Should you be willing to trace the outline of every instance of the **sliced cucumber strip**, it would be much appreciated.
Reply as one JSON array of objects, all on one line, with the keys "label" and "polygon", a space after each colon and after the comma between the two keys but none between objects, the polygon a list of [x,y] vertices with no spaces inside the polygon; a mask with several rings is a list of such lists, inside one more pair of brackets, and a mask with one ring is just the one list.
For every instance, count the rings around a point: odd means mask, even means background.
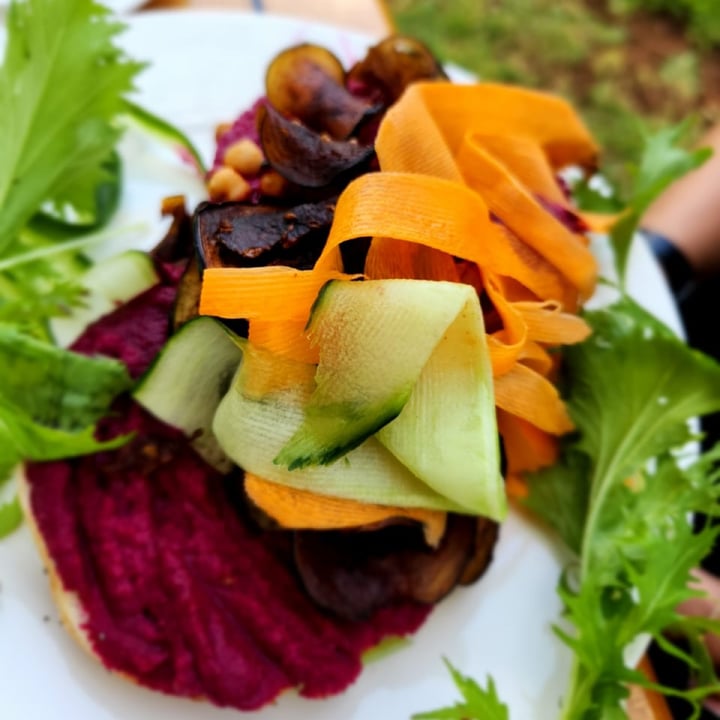
[{"label": "sliced cucumber strip", "polygon": [[407,403],[398,417],[377,432],[377,439],[417,476],[435,490],[458,503],[471,512],[502,520],[508,511],[503,481],[499,469],[500,460],[494,401],[492,370],[488,353],[481,310],[474,293],[472,297],[465,305],[436,347],[422,371]]},{"label": "sliced cucumber strip", "polygon": [[290,469],[330,463],[376,433],[379,441],[417,477],[440,494],[470,512],[500,519],[506,514],[506,500],[501,476],[492,374],[481,309],[475,289],[459,283],[407,280],[385,280],[357,283],[337,280],[326,285],[313,308],[309,330],[319,347],[320,361],[316,376],[317,387],[310,398],[300,426],[278,454],[277,461]]},{"label": "sliced cucumber strip", "polygon": [[91,266],[83,276],[81,282],[87,291],[85,306],[76,309],[68,317],[57,317],[50,320],[51,332],[57,344],[66,348],[76,339],[90,323],[110,312],[119,304],[127,301],[148,289],[158,282],[158,277],[151,259],[145,252],[130,250],[101,261]]},{"label": "sliced cucumber strip", "polygon": [[453,510],[462,510],[457,504],[442,496],[420,481],[373,437],[369,439],[332,466],[314,466],[292,471],[272,461],[303,420],[306,406],[314,389],[315,366],[295,362],[264,351],[245,342],[243,361],[230,390],[220,403],[215,416],[213,431],[224,451],[241,467],[257,476],[273,482],[332,496],[380,504]]},{"label": "sliced cucumber strip", "polygon": [[217,407],[228,388],[242,357],[242,352],[228,331],[217,321],[208,317],[198,317],[182,326],[168,341],[154,363],[140,380],[133,393],[134,398],[154,416],[183,431],[191,438],[194,448],[207,462],[222,472],[228,472],[232,464],[221,448],[212,432],[212,422]]},{"label": "sliced cucumber strip", "polygon": [[276,460],[292,469],[311,465],[332,463],[396,417],[405,405],[422,370],[446,331],[466,304],[471,287],[455,283],[412,280],[379,280],[364,282],[332,281],[325,285],[313,307],[308,329],[312,342],[318,345],[320,358],[316,376],[317,387],[308,404],[303,423],[279,454]]}]

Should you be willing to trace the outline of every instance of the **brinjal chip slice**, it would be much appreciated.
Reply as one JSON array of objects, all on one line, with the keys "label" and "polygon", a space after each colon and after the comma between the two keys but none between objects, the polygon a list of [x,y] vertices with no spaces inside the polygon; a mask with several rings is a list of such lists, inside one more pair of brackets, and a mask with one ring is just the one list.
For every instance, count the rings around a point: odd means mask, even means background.
[{"label": "brinjal chip slice", "polygon": [[151,256],[155,261],[172,263],[191,258],[193,246],[192,239],[191,218],[186,209],[184,196],[178,195],[165,197],[162,201],[161,212],[162,217],[172,217],[172,222],[164,237],[150,252]]},{"label": "brinjal chip slice", "polygon": [[181,326],[198,315],[202,281],[202,276],[197,255],[192,255],[179,281],[177,294],[172,312],[172,327],[175,331]]},{"label": "brinjal chip slice", "polygon": [[269,102],[280,112],[292,118],[299,120],[308,127],[319,132],[326,132],[335,139],[344,139],[350,136],[356,127],[366,120],[368,115],[374,115],[379,109],[364,100],[354,96],[344,86],[345,73],[341,63],[330,51],[317,45],[302,44],[290,48],[277,55],[269,66],[266,76],[266,94]]},{"label": "brinjal chip slice", "polygon": [[370,162],[374,156],[374,147],[366,145],[361,145],[355,140],[334,140],[326,138],[297,122],[289,120],[271,106],[264,106],[259,113],[259,133],[263,152],[269,164],[286,179],[300,186],[314,188],[323,187],[342,177],[346,179],[366,171]]},{"label": "brinjal chip slice", "polygon": [[282,265],[304,269],[312,267],[322,251],[334,216],[335,198],[287,207],[241,203],[203,203],[196,210],[193,223],[197,251],[202,267],[253,267],[269,265]]},{"label": "brinjal chip slice", "polygon": [[474,548],[459,580],[460,585],[469,585],[480,579],[492,560],[494,550],[499,534],[499,524],[487,518],[478,517],[476,521]]},{"label": "brinjal chip slice", "polygon": [[[410,600],[428,604],[438,602],[459,583],[470,560],[476,553],[477,525],[482,519],[451,514],[442,541],[437,549],[431,549],[424,543],[421,529],[415,525],[394,524],[375,531],[295,531],[295,562],[305,589],[315,602],[340,617],[355,620],[366,617],[378,608],[397,602]],[[487,541],[493,546],[496,538],[488,537]]]},{"label": "brinjal chip slice", "polygon": [[385,104],[392,104],[398,99],[408,85],[414,82],[425,80],[447,79],[447,75],[438,61],[430,50],[418,40],[404,36],[397,35],[387,38],[371,48],[364,59],[352,67],[348,74],[348,81],[358,83],[370,89],[380,89]]}]

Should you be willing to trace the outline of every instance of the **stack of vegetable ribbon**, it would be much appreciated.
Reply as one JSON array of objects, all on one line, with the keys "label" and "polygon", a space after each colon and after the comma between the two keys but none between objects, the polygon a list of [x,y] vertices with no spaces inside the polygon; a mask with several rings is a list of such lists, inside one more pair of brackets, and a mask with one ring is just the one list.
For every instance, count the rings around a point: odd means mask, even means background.
[{"label": "stack of vegetable ribbon", "polygon": [[[355,179],[340,196],[330,236],[312,271],[280,267],[248,268],[209,268],[204,271],[200,314],[249,319],[249,340],[270,351],[306,363],[318,363],[318,350],[306,333],[307,318],[320,289],[328,280],[345,277],[338,247],[345,241],[366,237],[372,238],[364,269],[366,279],[408,278],[466,283],[477,288],[485,314],[499,426],[506,452],[509,488],[523,493],[521,473],[554,463],[557,457],[557,437],[572,429],[572,422],[553,382],[558,364],[551,348],[581,341],[589,335],[588,325],[576,314],[580,303],[592,294],[598,271],[584,232],[589,226],[572,208],[556,172],[570,164],[593,169],[598,150],[586,127],[567,103],[556,97],[519,88],[490,84],[459,86],[441,81],[413,84],[383,118],[375,144],[380,170]],[[250,475],[245,482],[250,497],[283,525],[324,528],[361,525],[401,515],[432,523],[436,512],[369,505],[276,485]]]}]

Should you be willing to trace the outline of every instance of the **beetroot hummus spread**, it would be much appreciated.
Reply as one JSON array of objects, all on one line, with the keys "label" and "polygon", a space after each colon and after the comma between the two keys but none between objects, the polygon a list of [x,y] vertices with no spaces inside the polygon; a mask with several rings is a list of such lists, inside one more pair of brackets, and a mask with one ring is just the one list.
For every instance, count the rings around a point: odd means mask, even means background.
[{"label": "beetroot hummus spread", "polygon": [[[102,439],[133,431],[134,439],[119,449],[77,459],[32,465],[28,470],[32,509],[65,590],[76,593],[86,613],[84,629],[94,651],[108,668],[125,673],[143,685],[180,696],[205,697],[214,703],[249,710],[261,707],[287,688],[296,687],[306,697],[320,697],[343,691],[361,670],[361,653],[388,635],[403,635],[418,629],[430,607],[406,603],[384,608],[364,622],[348,622],[325,615],[304,593],[294,573],[287,534],[259,530],[233,500],[233,489],[238,493],[239,477],[224,478],[204,463],[179,432],[157,421],[126,396],[120,398],[98,429]],[[174,300],[174,279],[168,275],[160,284],[90,327],[74,347],[85,354],[101,353],[123,360],[135,377],[148,366],[166,338],[168,313]]]}]

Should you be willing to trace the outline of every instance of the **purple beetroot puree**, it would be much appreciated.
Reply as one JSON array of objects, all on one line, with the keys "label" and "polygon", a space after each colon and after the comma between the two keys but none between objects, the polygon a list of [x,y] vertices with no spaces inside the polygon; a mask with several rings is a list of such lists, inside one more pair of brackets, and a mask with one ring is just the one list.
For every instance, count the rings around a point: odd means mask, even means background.
[{"label": "purple beetroot puree", "polygon": [[74,351],[87,355],[103,355],[124,362],[132,378],[138,378],[150,364],[166,339],[169,331],[169,318],[177,293],[177,284],[182,274],[184,263],[156,262],[155,266],[161,281],[135,298],[117,308],[114,312],[97,322],[91,324],[72,346]]},{"label": "purple beetroot puree", "polygon": [[[260,146],[260,140],[257,125],[257,112],[267,101],[264,97],[259,99],[248,109],[240,114],[233,122],[228,129],[217,138],[216,150],[211,172],[224,165],[224,156],[229,147],[239,140],[248,139]],[[260,185],[260,175],[245,178],[252,190],[249,201],[257,204],[261,199]]]},{"label": "purple beetroot puree", "polygon": [[249,108],[240,114],[233,122],[228,129],[223,132],[217,139],[217,143],[215,157],[213,163],[213,168],[216,168],[223,164],[223,159],[226,152],[231,145],[240,140],[245,139],[252,140],[255,144],[260,145],[260,140],[257,125],[257,114],[259,109],[267,102],[265,98],[260,98]]},{"label": "purple beetroot puree", "polygon": [[[108,668],[125,673],[147,687],[186,697],[205,697],[217,704],[249,710],[263,706],[287,688],[296,687],[307,697],[321,697],[343,691],[361,671],[361,653],[388,635],[403,635],[416,631],[430,610],[411,603],[385,608],[365,622],[345,622],[326,615],[313,604],[298,584],[289,551],[289,534],[261,531],[243,517],[227,491],[239,478],[223,478],[197,456],[179,432],[154,419],[126,396],[118,399],[110,416],[102,422],[97,433],[103,438],[134,431],[133,440],[117,450],[71,460],[31,465],[28,470],[32,509],[65,590],[77,593],[87,617],[84,627],[95,652]],[[135,376],[150,362],[166,338],[168,308],[173,303],[170,280],[91,326],[75,347],[87,354],[103,352],[127,362]]]}]

